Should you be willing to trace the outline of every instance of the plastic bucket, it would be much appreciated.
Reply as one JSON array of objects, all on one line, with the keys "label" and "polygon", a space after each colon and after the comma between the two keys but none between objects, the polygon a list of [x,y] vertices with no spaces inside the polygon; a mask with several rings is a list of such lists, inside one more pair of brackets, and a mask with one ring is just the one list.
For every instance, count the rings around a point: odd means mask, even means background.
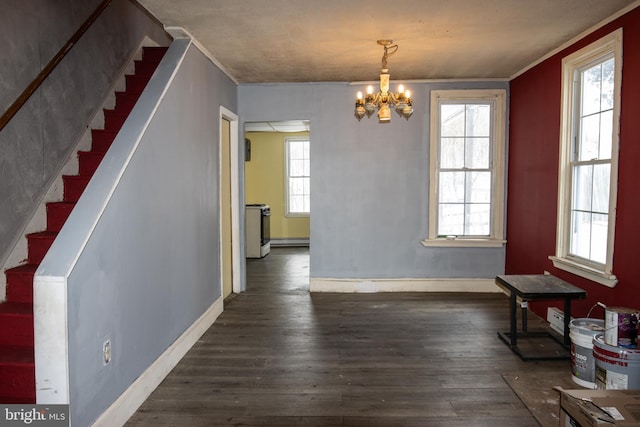
[{"label": "plastic bucket", "polygon": [[595,336],[604,332],[604,320],[587,318],[579,318],[571,321],[569,326],[570,330],[571,348],[571,360],[572,380],[580,386],[592,389],[596,388],[595,379],[595,366],[593,354],[593,340]]},{"label": "plastic bucket", "polygon": [[605,343],[602,333],[593,338],[593,354],[595,361],[595,376],[596,388],[601,389],[614,390],[640,389],[640,349],[631,349],[611,346]]},{"label": "plastic bucket", "polygon": [[638,324],[638,310],[624,307],[607,307],[605,310],[605,331],[604,342],[609,345],[617,347],[632,348],[637,348]]}]

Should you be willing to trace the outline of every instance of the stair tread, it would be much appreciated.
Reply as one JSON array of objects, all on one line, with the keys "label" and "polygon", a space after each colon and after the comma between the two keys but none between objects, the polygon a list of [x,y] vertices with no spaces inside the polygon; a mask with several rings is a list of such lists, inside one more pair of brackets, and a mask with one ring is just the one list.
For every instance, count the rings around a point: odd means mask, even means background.
[{"label": "stair tread", "polygon": [[92,149],[92,150],[87,151],[83,151],[81,150],[77,152],[79,156],[88,156],[103,157],[106,153],[106,151]]},{"label": "stair tread", "polygon": [[130,114],[131,110],[123,108],[118,109],[118,108],[114,109],[104,109],[103,112],[105,114],[115,116],[127,116]]},{"label": "stair tread", "polygon": [[119,132],[117,130],[109,129],[92,129],[92,133],[99,134],[103,134],[107,133],[115,135]]},{"label": "stair tread", "polygon": [[78,174],[76,175],[63,175],[63,178],[70,179],[90,179],[92,175],[82,175]]},{"label": "stair tread", "polygon": [[47,206],[56,206],[64,207],[62,206],[73,208],[71,207],[75,206],[76,202],[62,201],[58,201],[54,202],[49,202],[48,201]]},{"label": "stair tread", "polygon": [[35,273],[39,265],[39,264],[38,264],[29,263],[14,267],[6,270],[5,273]]},{"label": "stair tread", "polygon": [[35,395],[34,393],[33,397],[26,397],[6,396],[0,395],[0,402],[2,402],[5,404],[36,404]]},{"label": "stair tread", "polygon": [[33,315],[33,303],[28,303],[10,302],[4,301],[6,302],[0,303],[0,314],[12,314],[29,315]]},{"label": "stair tread", "polygon": [[29,365],[34,365],[34,347],[17,346],[5,345],[0,345],[0,363],[5,363]]},{"label": "stair tread", "polygon": [[52,231],[48,231],[44,230],[46,231],[42,231],[31,233],[26,235],[27,238],[45,238],[43,239],[51,238],[55,238],[56,235],[57,237],[58,232]]}]

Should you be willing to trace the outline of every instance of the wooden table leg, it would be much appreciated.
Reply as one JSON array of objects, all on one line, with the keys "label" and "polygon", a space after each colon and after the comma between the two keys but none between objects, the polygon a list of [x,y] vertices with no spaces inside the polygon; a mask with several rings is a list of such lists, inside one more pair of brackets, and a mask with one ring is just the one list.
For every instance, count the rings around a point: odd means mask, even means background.
[{"label": "wooden table leg", "polygon": [[569,328],[571,313],[571,299],[569,298],[565,298],[564,305],[564,341],[565,346],[570,346]]}]

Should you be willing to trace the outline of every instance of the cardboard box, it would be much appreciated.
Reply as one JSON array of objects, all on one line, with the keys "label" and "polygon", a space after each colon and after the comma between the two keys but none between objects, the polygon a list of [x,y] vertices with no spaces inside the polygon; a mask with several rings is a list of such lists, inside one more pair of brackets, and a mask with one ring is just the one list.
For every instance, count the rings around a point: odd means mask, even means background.
[{"label": "cardboard box", "polygon": [[560,390],[560,427],[590,427],[611,426],[640,427],[640,390]]}]

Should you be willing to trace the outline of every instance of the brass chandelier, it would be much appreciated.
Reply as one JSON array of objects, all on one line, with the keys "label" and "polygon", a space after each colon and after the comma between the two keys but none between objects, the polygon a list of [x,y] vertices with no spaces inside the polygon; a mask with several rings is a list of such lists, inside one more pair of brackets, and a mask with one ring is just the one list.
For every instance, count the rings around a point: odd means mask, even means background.
[{"label": "brass chandelier", "polygon": [[397,44],[393,44],[393,40],[388,40],[385,39],[376,41],[380,45],[384,47],[384,53],[382,59],[382,67],[380,77],[380,88],[379,92],[374,94],[372,86],[368,86],[366,96],[363,98],[362,92],[358,92],[355,104],[355,115],[359,121],[365,116],[370,117],[377,108],[379,123],[390,122],[391,116],[391,107],[394,107],[399,115],[407,119],[413,114],[412,102],[409,89],[405,91],[403,85],[399,85],[397,94],[389,91],[389,82],[390,76],[388,72],[387,65],[388,57],[397,52],[398,48]]}]

